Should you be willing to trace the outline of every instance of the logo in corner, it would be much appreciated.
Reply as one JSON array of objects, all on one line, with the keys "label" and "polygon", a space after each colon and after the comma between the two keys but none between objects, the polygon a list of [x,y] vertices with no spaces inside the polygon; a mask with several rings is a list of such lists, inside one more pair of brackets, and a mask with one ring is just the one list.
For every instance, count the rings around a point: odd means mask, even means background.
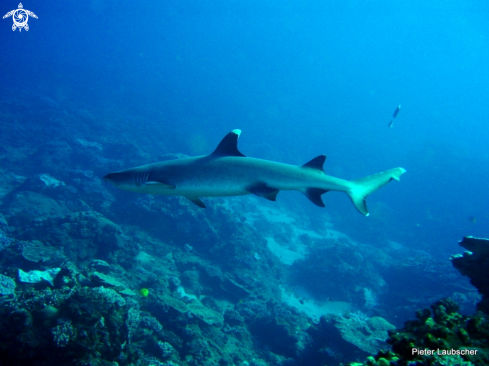
[{"label": "logo in corner", "polygon": [[19,33],[23,27],[27,32],[29,29],[29,27],[27,23],[28,21],[29,16],[31,16],[37,19],[38,17],[33,12],[23,9],[23,7],[22,3],[19,3],[18,8],[11,11],[4,15],[3,18],[4,19],[9,17],[12,16],[14,25],[13,23],[12,30],[15,31],[18,27]]}]

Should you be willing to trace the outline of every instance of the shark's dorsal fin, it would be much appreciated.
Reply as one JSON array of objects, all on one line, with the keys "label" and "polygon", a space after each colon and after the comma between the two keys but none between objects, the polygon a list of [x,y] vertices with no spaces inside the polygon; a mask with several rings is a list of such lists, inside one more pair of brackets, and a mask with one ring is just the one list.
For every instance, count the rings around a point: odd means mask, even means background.
[{"label": "shark's dorsal fin", "polygon": [[326,155],[320,155],[303,165],[301,166],[304,168],[308,168],[312,169],[319,170],[322,172],[324,172],[323,166],[326,159]]},{"label": "shark's dorsal fin", "polygon": [[241,130],[235,129],[226,135],[221,141],[217,147],[211,155],[212,156],[220,157],[227,156],[239,156],[244,157],[243,153],[240,153],[237,147],[237,143]]}]

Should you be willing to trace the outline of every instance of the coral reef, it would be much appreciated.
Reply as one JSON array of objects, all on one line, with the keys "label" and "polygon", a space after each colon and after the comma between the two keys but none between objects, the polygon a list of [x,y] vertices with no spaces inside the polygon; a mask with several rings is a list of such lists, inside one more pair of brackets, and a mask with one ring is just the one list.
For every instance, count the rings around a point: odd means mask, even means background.
[{"label": "coral reef", "polygon": [[[415,312],[418,320],[406,322],[403,329],[390,331],[387,342],[392,346],[392,351],[381,351],[374,357],[370,356],[364,364],[372,366],[403,365],[489,365],[489,318],[488,314],[489,278],[488,266],[489,262],[489,240],[471,237],[464,237],[460,245],[470,250],[462,255],[456,255],[451,258],[452,264],[464,275],[469,277],[472,283],[482,295],[482,299],[477,305],[478,310],[475,314],[468,316],[459,313],[459,305],[451,299],[440,300],[431,305],[431,309],[427,308]],[[360,365],[353,363],[349,365]]]},{"label": "coral reef", "polygon": [[[374,357],[370,356],[364,364],[372,366],[393,365],[489,365],[489,345],[486,341],[489,337],[489,319],[482,311],[470,316],[460,315],[458,306],[452,299],[445,299],[434,303],[431,307],[420,310],[416,313],[418,320],[406,322],[404,329],[390,331],[387,342],[392,346],[392,351],[381,351]],[[354,362],[349,365],[359,365]]]},{"label": "coral reef", "polygon": [[370,318],[359,312],[358,312],[348,314],[348,317],[338,317],[337,324],[334,325],[339,329],[344,340],[355,345],[365,352],[374,354],[381,350],[385,343],[388,337],[388,331],[396,328],[384,319],[380,317],[374,317]]},{"label": "coral reef", "polygon": [[[432,302],[432,297],[455,296],[471,307],[475,299],[459,274],[444,262],[438,262],[427,252],[406,247],[398,243],[357,243],[347,236],[334,230],[326,212],[303,211],[300,205],[291,209],[281,202],[271,204],[253,197],[208,199],[206,211],[195,207],[184,198],[139,196],[106,187],[100,179],[106,172],[155,161],[181,157],[182,139],[158,125],[152,134],[130,126],[153,123],[153,119],[129,115],[110,109],[101,113],[85,109],[74,102],[60,103],[44,96],[25,93],[0,104],[3,130],[0,141],[0,364],[44,366],[49,364],[142,366],[147,365],[182,366],[322,366],[362,359],[388,345],[384,341],[391,322],[397,325],[416,309]],[[448,278],[456,289],[437,286]],[[419,289],[420,280],[427,285]]]}]

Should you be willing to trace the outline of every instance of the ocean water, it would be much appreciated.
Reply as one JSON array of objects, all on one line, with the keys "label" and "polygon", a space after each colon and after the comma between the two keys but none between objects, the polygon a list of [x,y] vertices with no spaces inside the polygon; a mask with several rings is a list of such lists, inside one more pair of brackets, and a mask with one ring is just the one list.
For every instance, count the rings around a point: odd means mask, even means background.
[{"label": "ocean water", "polygon": [[[34,156],[28,154],[8,171],[25,176],[47,173],[55,177],[73,170],[100,178],[111,171],[161,160],[166,153],[197,155],[209,154],[227,132],[240,128],[239,150],[247,156],[300,165],[321,154],[326,154],[325,174],[352,180],[398,166],[408,170],[398,182],[392,182],[367,198],[371,216],[361,216],[343,193],[331,192],[322,196],[327,208],[318,208],[297,192],[281,192],[274,204],[255,197],[227,198],[223,200],[248,219],[250,229],[260,236],[261,227],[251,208],[268,211],[271,223],[324,234],[325,230],[345,234],[355,242],[376,246],[395,244],[425,253],[437,261],[447,261],[449,256],[462,251],[456,243],[465,235],[489,237],[489,66],[489,2],[479,0],[457,1],[315,1],[172,1],[137,2],[104,0],[76,1],[23,1],[23,7],[35,13],[39,18],[28,17],[29,30],[12,31],[12,17],[0,21],[0,103],[2,141],[12,148],[25,149],[55,141],[97,142],[92,153],[111,160],[105,165],[74,154],[59,164],[53,156],[52,171],[39,170]],[[46,100],[78,117],[55,119],[46,112]],[[132,202],[137,198],[108,185],[104,186],[119,202]],[[2,1],[0,12],[4,14],[18,7],[18,2]],[[397,105],[403,105],[391,129],[388,124]],[[121,213],[121,222],[130,222],[130,215]],[[111,219],[118,224],[115,210]],[[111,143],[109,152],[103,141]],[[11,121],[18,125],[13,132]]]},{"label": "ocean water", "polygon": [[[30,32],[11,31],[11,18],[2,20],[0,36],[3,50],[1,60],[3,96],[13,95],[22,91],[40,93],[60,102],[70,102],[108,113],[148,116],[152,121],[134,126],[140,133],[152,134],[159,128],[169,142],[179,139],[178,146],[162,145],[161,149],[189,154],[203,154],[211,150],[225,133],[238,127],[243,130],[240,146],[246,155],[299,165],[320,154],[328,155],[325,168],[328,173],[348,179],[359,177],[401,165],[408,170],[400,184],[393,184],[376,193],[369,201],[380,201],[388,207],[393,239],[440,250],[453,251],[457,240],[463,235],[487,236],[488,173],[489,93],[487,2],[479,1],[449,2],[332,1],[284,2],[232,1],[146,2],[138,6],[129,2],[93,0],[82,3],[42,1],[23,5],[41,18],[29,20]],[[360,232],[369,221],[357,216],[345,199],[326,196],[327,209],[343,219],[345,231],[352,220]],[[386,127],[397,104],[403,105],[392,129]],[[6,11],[18,4],[3,3]]]}]

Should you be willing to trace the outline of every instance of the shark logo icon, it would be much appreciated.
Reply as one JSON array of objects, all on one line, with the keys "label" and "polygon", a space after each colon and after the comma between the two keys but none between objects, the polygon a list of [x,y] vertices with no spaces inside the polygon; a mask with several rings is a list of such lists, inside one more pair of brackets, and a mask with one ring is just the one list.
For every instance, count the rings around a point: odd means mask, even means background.
[{"label": "shark logo icon", "polygon": [[19,3],[18,8],[11,11],[4,15],[3,18],[4,19],[9,17],[12,16],[14,25],[13,23],[12,30],[15,31],[18,27],[19,33],[23,27],[27,32],[29,29],[29,27],[27,23],[28,21],[29,15],[37,19],[38,17],[33,12],[23,9],[23,7],[22,3]]}]

